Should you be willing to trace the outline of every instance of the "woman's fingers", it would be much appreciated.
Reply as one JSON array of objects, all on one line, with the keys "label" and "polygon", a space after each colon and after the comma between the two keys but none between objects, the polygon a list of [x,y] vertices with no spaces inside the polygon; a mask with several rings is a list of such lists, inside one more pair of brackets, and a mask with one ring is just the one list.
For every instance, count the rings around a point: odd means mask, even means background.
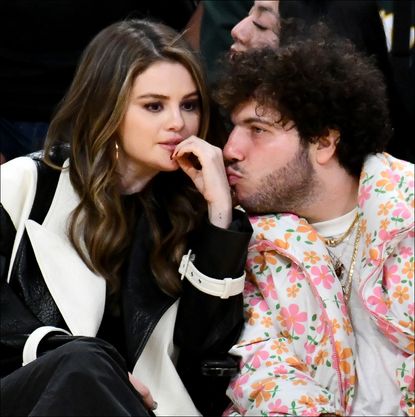
[{"label": "woman's fingers", "polygon": [[147,386],[146,386],[130,373],[128,373],[129,378],[130,382],[142,398],[145,405],[148,409],[154,410],[157,408],[157,404],[154,400]]}]

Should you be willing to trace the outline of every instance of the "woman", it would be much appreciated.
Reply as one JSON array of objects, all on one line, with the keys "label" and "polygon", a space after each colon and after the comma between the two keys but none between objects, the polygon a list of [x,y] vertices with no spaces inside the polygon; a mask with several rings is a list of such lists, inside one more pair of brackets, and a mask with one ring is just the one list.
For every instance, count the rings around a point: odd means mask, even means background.
[{"label": "woman", "polygon": [[1,242],[2,266],[1,296],[2,322],[2,349],[1,412],[5,415],[147,415],[157,402],[159,415],[198,415],[198,410],[185,388],[197,386],[201,360],[209,355],[225,354],[241,330],[243,273],[251,227],[242,212],[233,211],[221,150],[204,141],[209,124],[209,102],[199,64],[179,35],[167,26],[142,20],[132,20],[114,24],[100,32],[86,48],[71,86],[49,128],[44,155],[18,158],[2,166]]}]

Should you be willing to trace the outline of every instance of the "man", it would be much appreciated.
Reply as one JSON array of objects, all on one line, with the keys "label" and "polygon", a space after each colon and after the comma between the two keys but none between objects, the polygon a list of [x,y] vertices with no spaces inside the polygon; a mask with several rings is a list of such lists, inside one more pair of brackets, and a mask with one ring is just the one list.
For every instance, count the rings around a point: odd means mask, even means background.
[{"label": "man", "polygon": [[414,415],[414,166],[382,152],[390,135],[385,91],[379,72],[347,42],[333,39],[324,32],[302,41],[299,40],[277,50],[259,50],[237,55],[224,69],[215,98],[231,116],[234,126],[224,150],[229,181],[239,203],[251,216],[254,232],[247,263],[247,279],[244,295],[246,323],[239,342],[230,352],[241,357],[239,374],[233,378],[227,393],[233,403],[226,415]]}]

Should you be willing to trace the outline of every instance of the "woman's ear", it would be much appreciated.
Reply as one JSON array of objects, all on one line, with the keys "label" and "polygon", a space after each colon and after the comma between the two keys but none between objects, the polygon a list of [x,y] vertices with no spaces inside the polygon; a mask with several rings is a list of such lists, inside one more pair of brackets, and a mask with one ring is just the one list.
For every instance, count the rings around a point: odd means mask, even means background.
[{"label": "woman's ear", "polygon": [[317,163],[324,165],[332,159],[336,153],[336,149],[337,145],[340,140],[340,135],[339,131],[333,129],[329,129],[328,134],[319,138],[316,144],[315,156]]}]

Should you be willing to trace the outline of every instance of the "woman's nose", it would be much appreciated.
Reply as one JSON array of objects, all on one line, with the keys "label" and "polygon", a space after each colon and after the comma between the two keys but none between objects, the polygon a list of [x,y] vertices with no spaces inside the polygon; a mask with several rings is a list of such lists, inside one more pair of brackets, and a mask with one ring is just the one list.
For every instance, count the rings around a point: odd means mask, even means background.
[{"label": "woman's nose", "polygon": [[172,109],[169,115],[168,125],[168,129],[177,131],[181,130],[184,126],[185,123],[184,120],[182,113],[180,109]]}]

